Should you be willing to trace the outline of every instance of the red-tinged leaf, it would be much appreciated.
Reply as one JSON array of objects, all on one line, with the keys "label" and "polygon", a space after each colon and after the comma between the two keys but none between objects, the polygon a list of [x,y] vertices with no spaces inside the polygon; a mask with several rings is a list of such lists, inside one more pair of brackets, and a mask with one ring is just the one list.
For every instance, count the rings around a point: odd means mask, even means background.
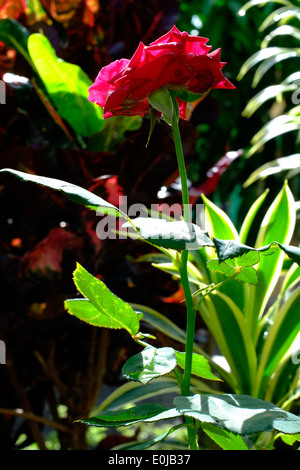
[{"label": "red-tinged leaf", "polygon": [[8,18],[12,18],[17,19],[22,15],[25,13],[26,7],[26,1],[24,0],[5,0],[7,1],[2,1],[0,7],[0,19]]},{"label": "red-tinged leaf", "polygon": [[103,188],[105,192],[103,196],[108,202],[118,207],[124,202],[123,197],[124,199],[124,192],[121,186],[118,181],[118,177],[114,175],[110,177],[102,177],[96,178],[94,183],[90,188],[89,186],[89,191],[94,192],[98,188]]},{"label": "red-tinged leaf", "polygon": [[83,239],[75,234],[67,231],[59,227],[51,230],[46,237],[35,246],[32,250],[27,252],[23,257],[21,261],[21,268],[24,273],[35,273],[43,276],[50,277],[56,273],[60,273],[62,269],[61,264],[64,250],[75,250],[79,252],[83,247]]},{"label": "red-tinged leaf", "polygon": [[175,293],[170,296],[162,298],[165,303],[181,303],[184,299],[185,297],[184,292],[182,287],[179,287],[179,288]]}]

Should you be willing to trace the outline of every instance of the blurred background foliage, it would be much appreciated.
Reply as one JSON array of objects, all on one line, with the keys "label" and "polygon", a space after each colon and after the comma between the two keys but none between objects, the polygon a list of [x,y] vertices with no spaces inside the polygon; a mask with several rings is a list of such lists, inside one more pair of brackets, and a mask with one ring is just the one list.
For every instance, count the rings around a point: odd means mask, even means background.
[{"label": "blurred background foliage", "polygon": [[[292,103],[292,94],[298,87],[288,88],[284,93],[274,93],[251,114],[243,111],[259,91],[278,84],[299,70],[299,34],[299,8],[291,2],[261,2],[245,11],[243,0],[133,0],[0,0],[0,74],[6,85],[6,103],[0,105],[0,132],[1,166],[65,180],[89,189],[115,204],[126,194],[129,206],[137,201],[146,205],[177,202],[181,199],[177,181],[177,163],[167,126],[157,126],[146,149],[150,121],[137,118],[113,118],[102,122],[98,113],[86,100],[88,84],[94,80],[100,68],[113,60],[132,55],[140,40],[147,44],[168,31],[175,23],[180,30],[207,37],[213,49],[222,47],[221,60],[226,62],[223,72],[236,86],[236,91],[215,90],[191,112],[189,120],[181,123],[182,138],[191,186],[192,201],[195,205],[203,192],[226,211],[238,229],[246,211],[267,186],[270,190],[270,200],[281,189],[286,172],[270,171],[270,161],[299,153],[299,130],[298,111]],[[96,331],[64,313],[63,300],[75,296],[72,275],[77,260],[90,272],[102,278],[113,291],[123,299],[155,308],[184,328],[184,307],[177,299],[178,282],[146,265],[132,261],[150,249],[130,241],[98,240],[95,227],[101,218],[85,211],[56,194],[3,176],[0,182],[0,253],[1,287],[0,338],[7,344],[7,367],[1,367],[0,412],[0,449],[14,449],[34,442],[38,448],[45,449],[45,429],[56,428],[60,448],[76,449],[88,447],[84,428],[73,424],[74,419],[88,415],[107,388],[122,383],[120,372],[123,363],[132,353],[133,347],[120,332]],[[288,59],[274,61],[253,89],[254,60],[241,76],[240,72],[246,61],[261,49],[272,45],[273,40],[278,47],[294,48]],[[286,133],[277,132],[249,157],[252,137],[274,118],[288,113],[293,108],[293,129]],[[102,436],[98,449],[110,448],[128,436]],[[267,17],[290,4],[290,13],[282,16],[260,29]],[[253,173],[267,163],[267,179],[255,178],[251,184],[244,185]],[[290,176],[294,198],[299,201],[299,183],[295,171]],[[18,407],[40,419],[22,420],[12,412]],[[204,325],[198,320],[204,349],[210,347]],[[277,26],[288,25],[293,27],[289,34],[272,34]],[[26,436],[26,441],[19,445],[20,436]],[[167,344],[166,338],[158,337],[162,344]],[[269,42],[262,41],[270,33]]]}]

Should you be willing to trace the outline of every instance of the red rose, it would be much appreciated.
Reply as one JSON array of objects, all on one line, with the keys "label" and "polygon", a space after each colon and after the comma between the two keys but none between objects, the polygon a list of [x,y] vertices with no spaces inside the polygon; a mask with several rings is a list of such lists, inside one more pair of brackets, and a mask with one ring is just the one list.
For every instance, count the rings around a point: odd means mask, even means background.
[{"label": "red rose", "polygon": [[[153,92],[163,87],[175,90],[202,94],[207,93],[214,88],[235,88],[224,76],[221,71],[225,63],[220,62],[220,49],[210,52],[211,46],[206,45],[208,39],[189,35],[185,32],[181,32],[174,26],[169,32],[148,46],[140,43],[131,60],[123,59],[116,61],[101,69],[94,83],[89,89],[89,100],[101,106],[104,111],[104,118],[116,115],[140,115],[149,114],[148,96]],[[186,102],[177,97],[180,108],[180,116],[185,119]]]}]

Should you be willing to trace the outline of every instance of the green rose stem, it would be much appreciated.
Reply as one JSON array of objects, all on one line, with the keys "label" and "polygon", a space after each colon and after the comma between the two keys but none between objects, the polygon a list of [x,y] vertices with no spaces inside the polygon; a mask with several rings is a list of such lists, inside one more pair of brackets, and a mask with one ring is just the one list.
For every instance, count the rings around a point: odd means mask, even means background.
[{"label": "green rose stem", "polygon": [[[192,359],[194,339],[196,314],[188,277],[187,263],[188,261],[188,250],[182,250],[179,268],[180,277],[185,297],[187,313],[186,351],[184,372],[181,387],[181,394],[185,396],[190,396],[190,387],[192,364]],[[189,223],[191,219],[187,178],[181,138],[179,127],[179,107],[175,96],[171,93],[173,105],[172,121],[171,124],[177,158],[182,190],[183,216],[185,222]],[[196,430],[194,426],[194,420],[191,418],[187,418],[186,422],[188,426],[188,432],[190,447],[193,450],[198,449],[198,446],[196,436]]]}]

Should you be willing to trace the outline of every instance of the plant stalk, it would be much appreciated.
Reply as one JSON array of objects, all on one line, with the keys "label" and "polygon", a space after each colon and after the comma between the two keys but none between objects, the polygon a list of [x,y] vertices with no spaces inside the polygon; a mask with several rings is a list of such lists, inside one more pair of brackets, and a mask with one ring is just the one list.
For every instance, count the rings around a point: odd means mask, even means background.
[{"label": "plant stalk", "polygon": [[[188,261],[188,250],[182,250],[179,271],[186,302],[187,316],[186,348],[184,373],[181,385],[181,395],[188,396],[191,394],[190,389],[192,365],[192,358],[194,343],[196,313],[189,282],[187,265]],[[191,223],[191,218],[189,200],[189,195],[186,170],[179,126],[179,107],[175,96],[172,96],[173,106],[172,129],[177,159],[182,191],[183,215],[184,222]],[[193,419],[187,417],[186,420],[187,425],[190,448],[194,450],[198,449],[197,434]]]}]

